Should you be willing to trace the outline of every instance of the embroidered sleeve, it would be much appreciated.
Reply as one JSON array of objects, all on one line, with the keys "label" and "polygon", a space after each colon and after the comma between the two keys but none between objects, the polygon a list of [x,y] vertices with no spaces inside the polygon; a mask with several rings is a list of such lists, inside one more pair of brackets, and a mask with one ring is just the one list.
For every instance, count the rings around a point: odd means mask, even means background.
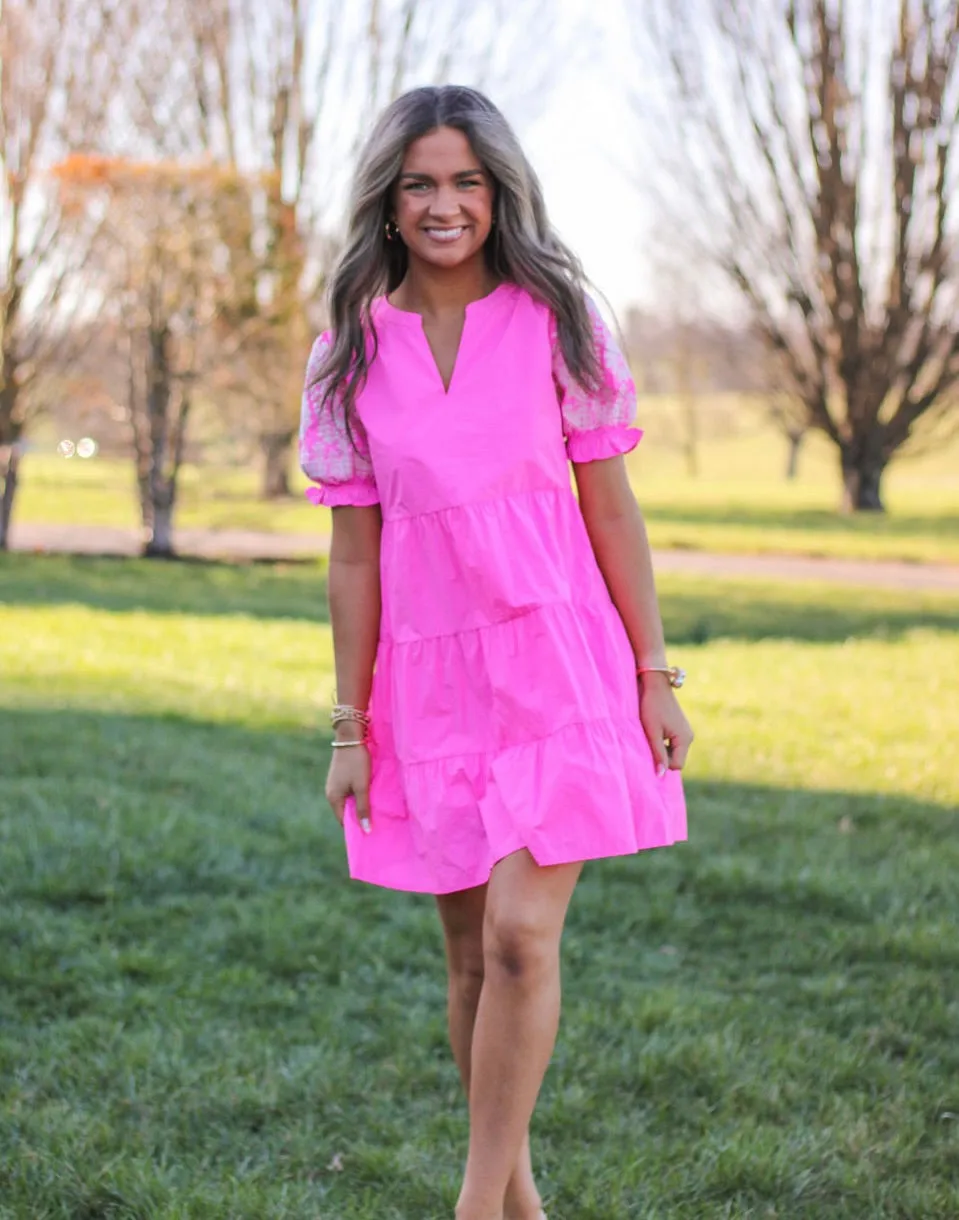
[{"label": "embroidered sleeve", "polygon": [[559,341],[555,318],[551,314],[550,325],[553,377],[561,409],[562,423],[569,459],[578,463],[607,458],[627,453],[638,444],[643,432],[632,425],[636,409],[636,390],[628,365],[593,301],[587,298],[601,370],[603,385],[598,392],[587,391],[574,380],[566,364]]},{"label": "embroidered sleeve", "polygon": [[321,405],[323,386],[316,384],[316,373],[332,341],[326,332],[316,340],[309,359],[302,398],[299,443],[300,464],[305,474],[316,485],[307,490],[306,495],[312,503],[332,507],[345,505],[366,506],[377,504],[379,499],[371,463],[365,441],[359,429],[354,427],[355,446],[347,431],[344,414],[338,403]]}]

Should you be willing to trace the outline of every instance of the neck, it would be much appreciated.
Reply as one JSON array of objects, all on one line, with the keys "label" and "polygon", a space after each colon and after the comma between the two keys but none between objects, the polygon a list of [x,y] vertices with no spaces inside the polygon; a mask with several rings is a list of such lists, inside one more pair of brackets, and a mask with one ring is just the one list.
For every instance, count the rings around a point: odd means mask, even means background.
[{"label": "neck", "polygon": [[412,258],[404,280],[392,295],[393,302],[397,307],[429,317],[463,311],[468,304],[489,294],[497,285],[497,280],[487,267],[485,259],[481,254],[463,265],[449,269],[441,269]]}]

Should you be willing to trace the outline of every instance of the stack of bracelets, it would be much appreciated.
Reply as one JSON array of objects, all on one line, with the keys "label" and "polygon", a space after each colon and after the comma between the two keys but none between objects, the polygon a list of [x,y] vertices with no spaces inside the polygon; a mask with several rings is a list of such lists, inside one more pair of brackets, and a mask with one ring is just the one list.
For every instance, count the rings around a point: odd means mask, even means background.
[{"label": "stack of bracelets", "polygon": [[334,728],[341,723],[352,722],[357,723],[362,726],[363,734],[359,739],[339,741],[335,740],[331,743],[334,749],[362,746],[368,744],[368,731],[370,723],[370,718],[369,714],[350,705],[335,703],[331,713],[331,723]]}]

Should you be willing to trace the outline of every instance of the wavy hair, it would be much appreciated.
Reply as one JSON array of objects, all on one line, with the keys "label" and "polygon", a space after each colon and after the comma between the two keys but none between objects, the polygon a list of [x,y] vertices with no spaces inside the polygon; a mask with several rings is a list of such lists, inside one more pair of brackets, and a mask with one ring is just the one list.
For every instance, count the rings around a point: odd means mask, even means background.
[{"label": "wavy hair", "polygon": [[379,294],[392,292],[405,278],[409,257],[403,242],[386,240],[385,226],[392,213],[394,189],[400,175],[405,152],[410,143],[443,126],[463,132],[493,182],[495,225],[484,249],[488,266],[498,280],[512,282],[525,289],[554,313],[564,359],[573,377],[588,391],[602,388],[601,368],[585,295],[585,276],[578,257],[560,240],[549,223],[540,184],[507,120],[484,94],[467,87],[448,85],[416,88],[399,97],[379,117],[361,153],[353,180],[345,245],[329,280],[328,299],[333,341],[317,371],[314,384],[323,386],[321,405],[332,409],[334,402],[341,401],[352,438],[355,402],[377,350],[371,304]]}]

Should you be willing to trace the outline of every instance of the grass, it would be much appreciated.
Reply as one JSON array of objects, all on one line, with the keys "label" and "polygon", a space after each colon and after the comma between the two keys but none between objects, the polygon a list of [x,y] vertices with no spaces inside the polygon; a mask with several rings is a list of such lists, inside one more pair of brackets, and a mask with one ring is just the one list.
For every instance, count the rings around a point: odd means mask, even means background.
[{"label": "grass", "polygon": [[[776,553],[959,564],[959,445],[945,446],[921,459],[902,458],[886,475],[887,516],[844,517],[836,512],[838,493],[836,459],[827,444],[815,436],[807,439],[797,481],[783,480],[784,443],[749,404],[720,398],[703,402],[705,437],[700,452],[701,476],[691,479],[672,440],[674,406],[660,398],[642,401],[639,414],[648,434],[629,463],[633,483],[648,520],[654,546],[736,553]],[[68,522],[136,528],[138,523],[131,468],[123,462],[64,460],[39,451],[25,461],[15,516],[21,521],[52,524]],[[306,484],[299,480],[296,498],[278,503],[259,502],[252,470],[193,466],[184,469],[177,520],[180,527],[243,528],[270,532],[325,533],[329,528],[328,514],[307,504],[299,493]]]},{"label": "grass", "polygon": [[[444,1036],[442,950],[430,901],[347,883],[337,827],[319,797],[329,749],[318,723],[332,683],[320,568],[93,561],[12,555],[0,563],[0,1220],[428,1220],[449,1217],[467,1128]],[[955,934],[959,864],[959,779],[948,748],[959,732],[957,602],[946,597],[663,579],[663,604],[675,655],[691,670],[686,703],[700,732],[688,784],[692,840],[677,849],[589,866],[574,901],[565,946],[565,1026],[537,1115],[535,1141],[552,1220],[700,1220],[715,1217],[833,1220],[946,1220],[959,1214],[959,950]]]}]

